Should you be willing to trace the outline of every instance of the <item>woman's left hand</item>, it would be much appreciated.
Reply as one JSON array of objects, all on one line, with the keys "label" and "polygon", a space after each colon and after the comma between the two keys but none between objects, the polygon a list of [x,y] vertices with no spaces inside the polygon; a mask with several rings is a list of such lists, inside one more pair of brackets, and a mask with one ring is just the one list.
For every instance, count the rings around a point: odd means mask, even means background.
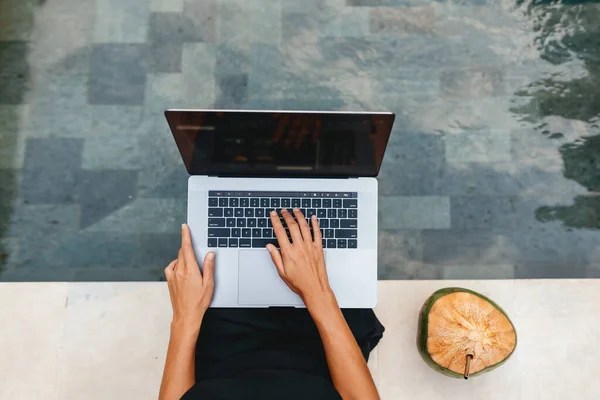
[{"label": "woman's left hand", "polygon": [[183,223],[182,228],[182,244],[178,254],[178,258],[170,263],[164,270],[167,281],[173,310],[173,325],[187,329],[199,330],[202,319],[212,300],[214,289],[214,265],[215,255],[212,251],[206,254],[203,265],[204,274],[200,271],[192,245],[189,227]]}]

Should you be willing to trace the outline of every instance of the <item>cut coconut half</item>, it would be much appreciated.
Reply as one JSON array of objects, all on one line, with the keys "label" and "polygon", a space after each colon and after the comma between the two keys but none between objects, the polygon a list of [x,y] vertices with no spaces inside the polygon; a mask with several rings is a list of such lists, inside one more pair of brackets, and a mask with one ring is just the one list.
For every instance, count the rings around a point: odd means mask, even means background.
[{"label": "cut coconut half", "polygon": [[457,288],[447,288],[436,291],[425,303],[419,317],[418,348],[424,360],[433,368],[449,376],[458,377],[474,376],[493,369],[505,362],[515,350],[517,341],[515,328],[505,312],[496,304],[485,296],[467,289]]}]

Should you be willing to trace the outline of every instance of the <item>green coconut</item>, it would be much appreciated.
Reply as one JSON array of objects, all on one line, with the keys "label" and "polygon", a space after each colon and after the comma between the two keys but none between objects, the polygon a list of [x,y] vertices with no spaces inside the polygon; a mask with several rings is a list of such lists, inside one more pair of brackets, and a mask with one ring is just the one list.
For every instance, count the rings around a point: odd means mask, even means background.
[{"label": "green coconut", "polygon": [[516,329],[503,309],[488,298],[471,290],[460,288],[445,288],[437,291],[427,299],[420,312],[419,317],[417,340],[418,349],[424,361],[435,370],[450,377],[465,378],[468,363],[468,376],[476,376],[494,369],[506,362],[515,350],[517,342]]}]

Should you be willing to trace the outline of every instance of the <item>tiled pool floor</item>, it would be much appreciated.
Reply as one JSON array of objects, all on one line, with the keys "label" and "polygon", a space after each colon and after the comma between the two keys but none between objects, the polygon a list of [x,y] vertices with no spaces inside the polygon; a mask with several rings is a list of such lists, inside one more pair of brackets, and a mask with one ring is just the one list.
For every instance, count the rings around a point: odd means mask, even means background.
[{"label": "tiled pool floor", "polygon": [[180,224],[185,220],[187,176],[161,111],[168,107],[272,109],[363,110],[392,111],[398,115],[379,179],[380,188],[379,279],[450,279],[600,277],[600,3],[586,2],[551,5],[547,2],[391,0],[163,0],[7,0],[0,2],[0,281],[77,280],[159,280],[165,265],[177,254]]}]

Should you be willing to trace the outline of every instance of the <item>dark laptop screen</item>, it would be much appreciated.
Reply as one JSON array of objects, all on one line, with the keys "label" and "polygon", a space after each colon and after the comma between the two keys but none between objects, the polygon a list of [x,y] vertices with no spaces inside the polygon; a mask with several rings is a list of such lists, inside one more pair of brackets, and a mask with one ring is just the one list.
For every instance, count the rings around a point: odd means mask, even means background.
[{"label": "dark laptop screen", "polygon": [[378,174],[395,116],[390,113],[329,113],[295,112],[218,111],[167,110],[165,114],[187,169],[191,175],[256,176],[374,176]]}]

